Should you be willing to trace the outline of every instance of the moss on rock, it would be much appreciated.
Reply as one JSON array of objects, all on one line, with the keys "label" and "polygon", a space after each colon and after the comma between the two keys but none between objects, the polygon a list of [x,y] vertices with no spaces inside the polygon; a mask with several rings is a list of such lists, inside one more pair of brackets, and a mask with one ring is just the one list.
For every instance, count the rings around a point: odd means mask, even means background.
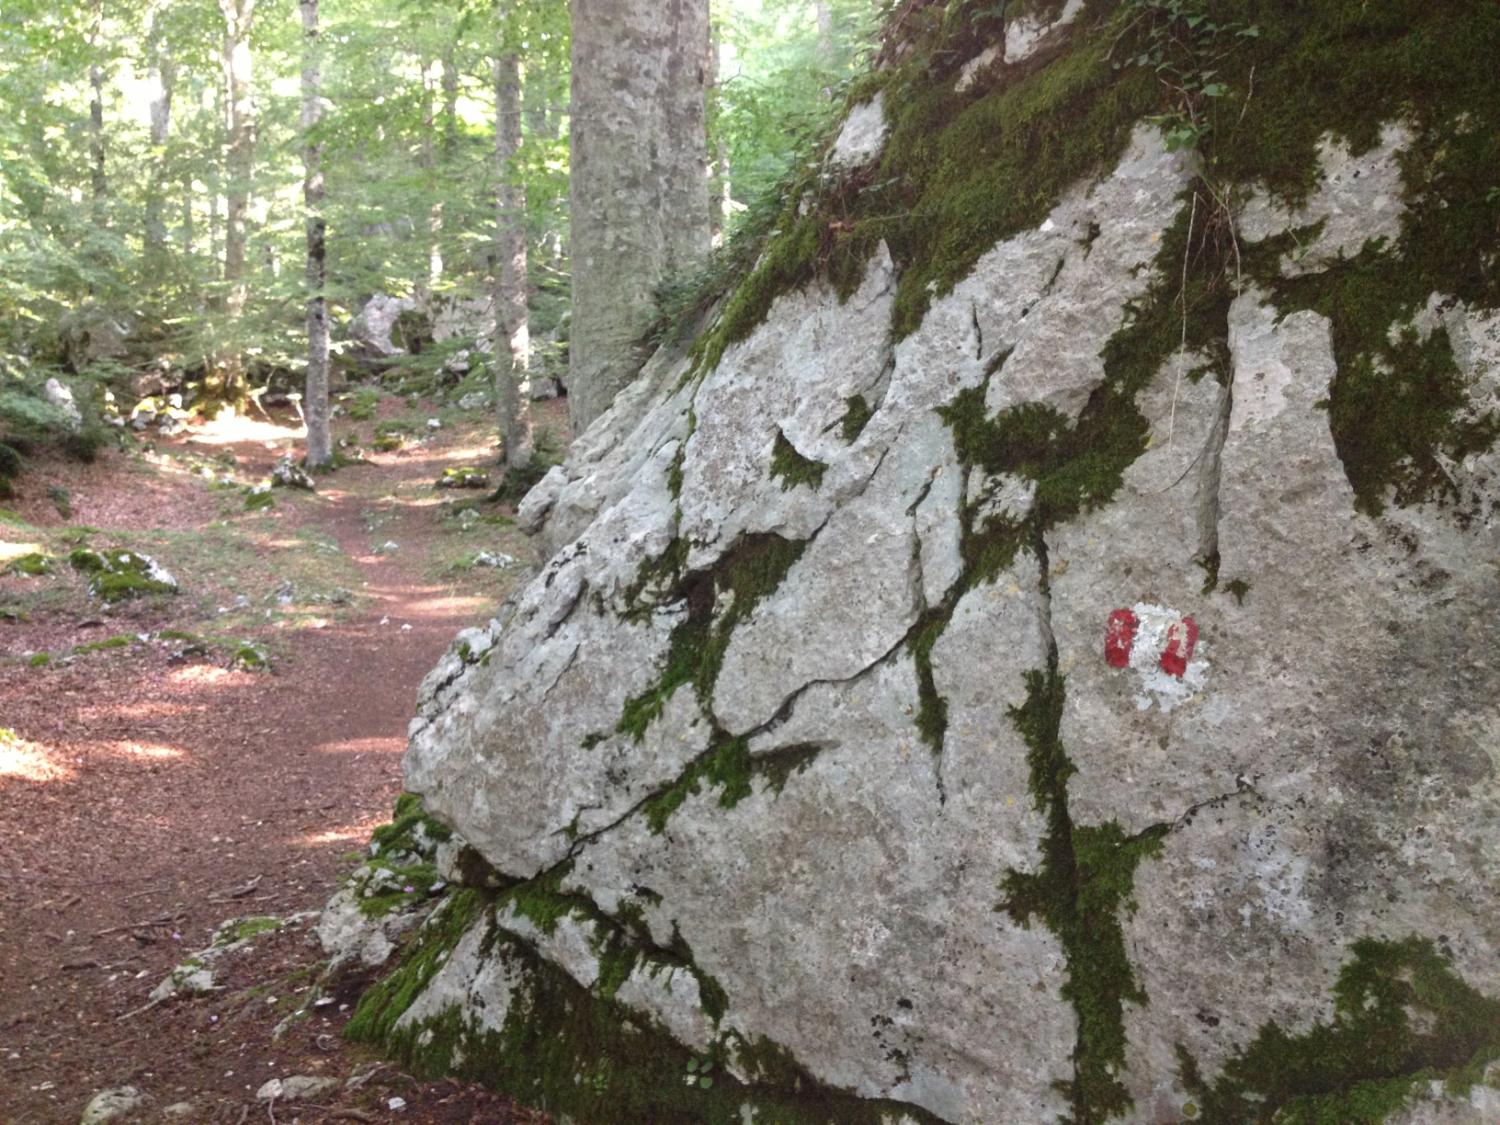
[{"label": "moss on rock", "polygon": [[[905,1103],[862,1098],[820,1083],[785,1051],[765,1041],[748,1042],[735,1035],[719,1036],[704,1054],[687,1049],[646,1016],[624,1008],[608,996],[609,987],[587,989],[496,923],[492,902],[478,892],[464,891],[424,924],[399,968],[366,993],[345,1033],[352,1039],[384,1045],[421,1077],[455,1074],[508,1093],[524,1103],[579,1121],[630,1125],[674,1121],[737,1125],[750,1111],[754,1119],[796,1125],[872,1125],[903,1120],[935,1125],[935,1117]],[[496,1032],[456,1008],[398,1028],[397,1023],[471,926],[486,926],[482,955],[508,963],[514,981],[502,1027]],[[601,986],[624,980],[621,961],[602,975]],[[740,1083],[727,1068],[731,1060],[757,1081]]]},{"label": "moss on rock", "polygon": [[[704,702],[710,699],[733,630],[763,598],[774,592],[804,549],[806,543],[770,534],[746,537],[707,571],[687,573],[675,568],[665,575],[658,563],[647,563],[637,581],[667,585],[664,601],[684,601],[687,611],[685,619],[673,630],[662,670],[655,684],[626,702],[617,729],[639,741],[678,688],[690,682]],[[685,564],[686,546],[679,538],[662,556],[678,568]],[[718,609],[722,595],[730,595],[727,606]]]},{"label": "moss on rock", "polygon": [[138,597],[178,593],[178,585],[174,577],[148,556],[125,549],[97,551],[86,547],[77,547],[69,554],[69,560],[74,569],[90,576],[89,587],[91,593],[105,603],[114,603]]},{"label": "moss on rock", "polygon": [[5,573],[10,575],[30,577],[40,577],[51,573],[51,560],[49,556],[38,552],[31,552],[14,557],[5,567]]},{"label": "moss on rock", "polygon": [[1178,1045],[1180,1078],[1200,1106],[1203,1120],[1228,1124],[1272,1122],[1282,1125],[1362,1124],[1383,1121],[1430,1081],[1444,1081],[1452,1093],[1463,1093],[1481,1079],[1488,1063],[1500,1058],[1500,999],[1485,997],[1460,978],[1445,955],[1428,939],[1412,938],[1400,941],[1365,939],[1355,942],[1334,988],[1334,1017],[1294,1036],[1271,1022],[1261,1028],[1255,1039],[1226,1063],[1218,1079],[1208,1082],[1187,1050]]}]

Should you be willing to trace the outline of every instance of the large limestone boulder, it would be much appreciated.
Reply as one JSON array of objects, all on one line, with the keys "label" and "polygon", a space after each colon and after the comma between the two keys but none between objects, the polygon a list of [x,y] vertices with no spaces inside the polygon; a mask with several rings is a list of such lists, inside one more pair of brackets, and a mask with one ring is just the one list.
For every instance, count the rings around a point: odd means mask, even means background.
[{"label": "large limestone boulder", "polygon": [[[367,995],[350,1029],[429,1071],[469,1074],[580,1121],[1489,1121],[1500,1046],[1500,328],[1493,190],[1500,103],[1474,49],[1500,43],[1500,15],[1484,6],[1401,21],[1324,2],[1218,28],[1227,114],[1190,149],[1133,54],[1183,29],[1072,2],[1031,6],[1009,26],[954,20],[907,44],[874,112],[858,108],[748,278],[693,347],[659,354],[521,507],[550,560],[491,624],[466,631],[425,682],[405,764],[407,785],[485,861],[413,934],[400,968]],[[1356,105],[1314,100],[1306,44],[1321,43],[1340,73],[1379,73]],[[894,221],[884,184],[908,176],[907,219]],[[1388,65],[1421,50],[1421,81]]]}]

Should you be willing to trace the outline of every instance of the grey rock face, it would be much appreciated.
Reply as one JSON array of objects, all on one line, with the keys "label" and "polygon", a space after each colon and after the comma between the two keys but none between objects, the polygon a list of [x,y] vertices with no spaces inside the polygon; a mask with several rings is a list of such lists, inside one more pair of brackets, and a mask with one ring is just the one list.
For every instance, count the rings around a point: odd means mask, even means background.
[{"label": "grey rock face", "polygon": [[69,427],[75,430],[82,426],[82,416],[74,398],[72,389],[54,377],[47,379],[44,385],[44,398],[63,414]]},{"label": "grey rock face", "polygon": [[866,163],[878,156],[884,144],[887,130],[885,121],[883,94],[877,93],[875,97],[853,108],[848,115],[834,143],[828,162],[834,168],[854,168]]},{"label": "grey rock face", "polygon": [[[1500,472],[1489,448],[1442,461],[1459,502],[1360,506],[1329,422],[1341,369],[1331,320],[1246,283],[1226,303],[1222,348],[1144,364],[1124,406],[1141,427],[1139,450],[1107,492],[1059,515],[1057,477],[977,455],[958,435],[964,424],[995,429],[1025,410],[1070,427],[1114,393],[1105,349],[1164,288],[1157,257],[1195,168],[1141,127],[1114,169],[1065,193],[1042,224],[993,246],[901,342],[889,343],[896,266],[881,245],[848,302],[816,284],[789,294],[709,372],[660,355],[522,505],[551,560],[487,629],[467,631],[425,683],[406,761],[407,785],[520,890],[500,893],[454,947],[399,1024],[418,1041],[455,1009],[491,1033],[532,1018],[538,963],[745,1081],[757,1077],[746,1045],[776,1043],[816,1082],[949,1122],[1046,1121],[1076,1112],[1077,1070],[1096,1058],[1138,1122],[1179,1120],[1202,1094],[1181,1053],[1212,1083],[1273,1023],[1292,1040],[1349,1015],[1350,967],[1384,949],[1402,986],[1438,965],[1483,996],[1500,996],[1500,842],[1500,625],[1495,594]],[[1369,154],[1325,144],[1322,184],[1296,212],[1255,197],[1240,220],[1247,245],[1323,218],[1317,242],[1280,268],[1310,280],[1400,225],[1400,157],[1411,131],[1393,124]],[[1439,292],[1392,330],[1449,342],[1473,419],[1500,404],[1500,316]],[[1409,1122],[1482,1120],[1492,1092],[1443,1093],[1420,1086],[1407,1110]],[[612,974],[609,956],[623,933],[651,954]],[[777,570],[753,550],[775,540],[799,546]],[[861,427],[842,426],[853,398],[869,408]]]},{"label": "grey rock face", "polygon": [[351,336],[376,356],[389,357],[399,353],[403,350],[391,337],[398,318],[405,312],[418,310],[420,306],[416,299],[409,297],[395,297],[384,294],[376,294],[365,305],[350,327]]}]

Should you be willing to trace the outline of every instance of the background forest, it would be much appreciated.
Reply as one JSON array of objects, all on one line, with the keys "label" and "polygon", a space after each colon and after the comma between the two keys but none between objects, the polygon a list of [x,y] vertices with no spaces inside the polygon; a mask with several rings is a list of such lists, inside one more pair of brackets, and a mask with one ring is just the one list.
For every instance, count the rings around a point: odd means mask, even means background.
[{"label": "background forest", "polygon": [[[401,391],[488,378],[483,363],[449,363],[457,353],[489,348],[499,189],[524,187],[532,371],[539,377],[565,375],[569,278],[569,20],[561,0],[516,0],[495,7],[393,0],[324,0],[316,56],[293,0],[193,0],[183,3],[96,1],[71,5],[11,3],[0,16],[0,400],[0,491],[35,448],[57,440],[85,458],[107,440],[126,442],[142,412],[163,419],[300,392],[307,360],[305,159],[310,148],[319,156],[325,191],[312,205],[325,223],[334,390],[356,378],[382,378]],[[714,0],[715,66],[709,106],[710,183],[719,245],[776,212],[768,205],[806,140],[832,113],[880,14],[874,0]],[[519,58],[521,131],[518,153],[496,157],[496,61]],[[306,67],[319,79],[318,112],[307,115]],[[662,295],[670,302],[696,283],[680,277]]]}]

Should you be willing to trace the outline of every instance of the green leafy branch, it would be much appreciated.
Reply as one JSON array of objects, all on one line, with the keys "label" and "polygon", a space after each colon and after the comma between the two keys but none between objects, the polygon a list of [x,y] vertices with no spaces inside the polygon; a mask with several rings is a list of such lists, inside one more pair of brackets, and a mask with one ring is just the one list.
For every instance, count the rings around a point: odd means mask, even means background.
[{"label": "green leafy branch", "polygon": [[1220,76],[1219,66],[1240,41],[1260,37],[1259,26],[1211,18],[1206,0],[1126,0],[1125,9],[1135,15],[1129,27],[1144,26],[1144,39],[1134,56],[1116,62],[1117,67],[1139,66],[1152,68],[1165,90],[1170,108],[1147,119],[1162,130],[1168,151],[1196,149],[1211,132],[1209,104],[1230,94],[1229,86]]}]

